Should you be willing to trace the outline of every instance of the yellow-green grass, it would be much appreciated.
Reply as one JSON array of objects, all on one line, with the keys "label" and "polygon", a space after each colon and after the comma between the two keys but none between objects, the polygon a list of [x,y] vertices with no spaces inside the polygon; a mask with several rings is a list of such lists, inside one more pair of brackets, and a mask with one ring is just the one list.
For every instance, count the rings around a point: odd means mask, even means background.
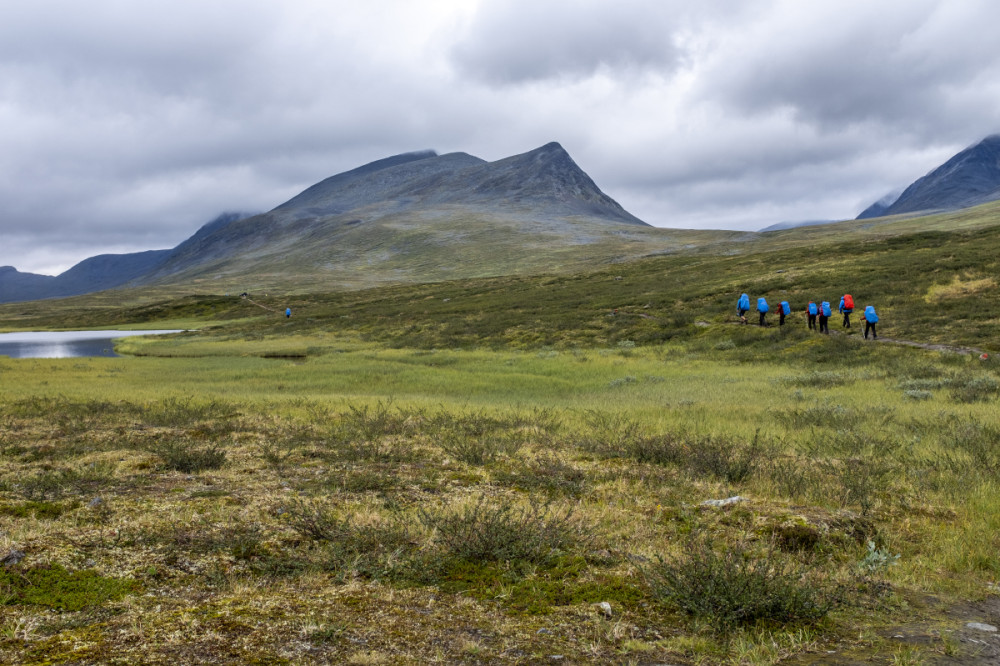
[{"label": "yellow-green grass", "polygon": [[[575,663],[772,663],[803,652],[834,650],[845,657],[911,664],[938,652],[970,659],[962,641],[938,639],[977,617],[968,605],[994,593],[1000,570],[1000,420],[996,361],[965,351],[936,351],[868,341],[831,319],[831,337],[807,332],[797,313],[783,329],[736,325],[732,309],[741,290],[802,303],[848,291],[879,306],[881,333],[911,341],[994,350],[998,293],[993,283],[1000,236],[988,209],[938,218],[965,231],[926,233],[915,220],[877,221],[853,239],[829,230],[786,233],[737,256],[663,256],[571,275],[491,278],[353,292],[239,297],[108,293],[73,300],[2,306],[0,320],[8,328],[122,327],[197,328],[197,332],[119,341],[122,358],[0,360],[0,552],[25,551],[0,582],[0,659],[14,662],[533,663],[559,655]],[[727,616],[724,603],[706,615],[663,592],[671,571],[697,585],[699,557],[732,584],[742,573],[724,568],[726,552],[741,561],[790,570],[798,593],[820,595],[795,608],[770,605],[750,622]],[[493,543],[484,560],[459,556],[492,526],[542,548],[521,552],[522,543]],[[24,589],[33,576],[86,587],[73,593]],[[927,641],[903,649],[891,639],[902,627]],[[718,509],[700,503],[736,495],[746,500]]]},{"label": "yellow-green grass", "polygon": [[[972,356],[757,329],[716,325],[699,337],[660,345],[518,350],[393,349],[330,331],[255,338],[238,325],[212,333],[122,340],[117,349],[142,356],[83,359],[0,359],[1,549],[25,550],[24,568],[55,564],[138,586],[139,591],[67,613],[13,600],[0,610],[0,654],[19,663],[188,660],[387,663],[528,662],[561,654],[573,661],[687,661],[770,663],[794,653],[850,643],[858,653],[891,659],[897,651],[877,629],[917,621],[950,626],[926,595],[948,602],[981,598],[1000,572],[995,470],[981,469],[955,441],[962,424],[1000,429],[995,392],[967,403],[953,389],[970,377],[994,377],[991,367]],[[843,598],[821,622],[757,623],[722,635],[657,600],[645,581],[658,557],[682,560],[697,532],[764,558],[772,544]],[[542,563],[449,565],[434,523],[485,498],[489,506],[548,506],[554,519],[571,510],[582,540]],[[764,446],[750,475],[732,481],[700,468],[695,449],[720,441],[742,453]],[[221,468],[190,472],[169,470],[166,445],[173,441],[196,451],[218,446],[227,459]],[[314,539],[302,531],[312,506],[344,520],[349,541]],[[482,463],[463,462],[462,436],[491,447],[491,432],[519,443]],[[850,496],[849,461],[892,467]],[[681,442],[676,459],[642,463],[642,445]],[[395,545],[385,551],[350,550],[366,529]],[[740,494],[748,501],[719,509],[699,507],[699,502]],[[860,571],[869,547],[889,560]],[[393,526],[400,517],[410,531],[397,543]],[[518,425],[489,426],[516,415]],[[612,617],[593,604],[609,601]],[[859,639],[861,625],[876,629]]]}]

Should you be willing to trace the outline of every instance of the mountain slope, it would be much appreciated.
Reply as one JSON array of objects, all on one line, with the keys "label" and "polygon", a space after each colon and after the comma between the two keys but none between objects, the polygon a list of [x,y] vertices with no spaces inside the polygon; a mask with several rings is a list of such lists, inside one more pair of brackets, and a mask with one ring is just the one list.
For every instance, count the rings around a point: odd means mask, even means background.
[{"label": "mountain slope", "polygon": [[[153,250],[133,253],[97,255],[84,260],[57,276],[22,273],[11,267],[0,267],[0,303],[65,297],[85,294],[123,286],[152,272],[176,252],[176,250]],[[245,218],[248,214],[231,212],[222,214],[204,226],[190,238],[179,246],[196,245],[204,238],[234,221]]]},{"label": "mountain slope", "polygon": [[84,294],[120,286],[151,271],[169,255],[170,250],[155,250],[136,253],[100,255],[83,260],[58,276],[51,276],[20,272],[10,267],[0,267],[0,302],[10,302],[64,297]]},{"label": "mountain slope", "polygon": [[[187,281],[214,283],[227,290],[254,288],[258,285],[302,285],[312,283],[341,287],[415,280],[432,280],[557,268],[567,262],[606,261],[622,256],[622,247],[653,230],[600,190],[558,143],[551,143],[529,152],[490,163],[462,152],[440,155],[430,151],[393,156],[325,179],[267,213],[234,222],[181,245],[155,271],[141,279],[142,284],[168,284]],[[661,242],[649,249],[657,252],[670,243]],[[635,247],[624,256],[637,256]]]},{"label": "mountain slope", "polygon": [[960,152],[940,166],[913,183],[892,203],[877,202],[863,212],[857,219],[907,213],[956,210],[1000,199],[1000,135],[994,135]]}]

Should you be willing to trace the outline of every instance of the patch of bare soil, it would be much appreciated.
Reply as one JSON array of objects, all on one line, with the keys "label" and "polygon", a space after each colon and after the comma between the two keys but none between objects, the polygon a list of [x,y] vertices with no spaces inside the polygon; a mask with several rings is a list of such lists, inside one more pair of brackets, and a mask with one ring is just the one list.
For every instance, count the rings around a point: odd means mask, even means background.
[{"label": "patch of bare soil", "polygon": [[[808,666],[833,665],[844,666],[899,663],[896,655],[906,647],[916,648],[920,653],[919,663],[929,666],[983,666],[1000,664],[1000,631],[989,629],[1000,627],[1000,597],[993,596],[979,602],[967,602],[939,609],[937,619],[919,621],[893,627],[879,633],[884,642],[876,654],[866,653],[865,649],[847,645],[840,649],[836,646],[828,647],[826,652],[798,655],[780,663],[789,666]],[[928,605],[935,605],[936,599],[927,599]]]}]

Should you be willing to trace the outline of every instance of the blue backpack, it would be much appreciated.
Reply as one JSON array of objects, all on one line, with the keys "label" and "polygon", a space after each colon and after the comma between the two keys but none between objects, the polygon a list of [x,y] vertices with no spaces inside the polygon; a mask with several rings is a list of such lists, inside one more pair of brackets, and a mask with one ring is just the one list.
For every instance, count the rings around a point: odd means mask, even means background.
[{"label": "blue backpack", "polygon": [[872,323],[876,323],[880,320],[877,315],[873,306],[869,305],[865,307],[864,316],[866,321]]},{"label": "blue backpack", "polygon": [[822,313],[824,317],[831,317],[831,308],[829,302],[824,301],[821,306],[822,308]]},{"label": "blue backpack", "polygon": [[787,301],[783,301],[780,303],[782,311],[786,316],[791,314],[791,310],[790,305]]},{"label": "blue backpack", "polygon": [[808,314],[816,316],[818,313],[817,305],[813,302],[808,303]]},{"label": "blue backpack", "polygon": [[747,294],[743,293],[738,300],[737,309],[741,311],[749,311],[750,305],[749,298]]},{"label": "blue backpack", "polygon": [[759,297],[757,304],[757,311],[762,313],[766,313],[769,311],[769,307],[764,297]]}]

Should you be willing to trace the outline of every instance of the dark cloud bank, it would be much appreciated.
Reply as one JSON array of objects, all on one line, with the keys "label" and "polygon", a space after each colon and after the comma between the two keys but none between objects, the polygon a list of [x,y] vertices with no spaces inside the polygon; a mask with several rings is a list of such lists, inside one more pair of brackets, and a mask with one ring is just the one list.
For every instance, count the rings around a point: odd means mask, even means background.
[{"label": "dark cloud bank", "polygon": [[968,145],[1000,130],[1000,52],[993,46],[1000,5],[983,1],[758,1],[745,3],[626,0],[614,4],[587,0],[327,3],[218,0],[211,3],[42,0],[0,6],[0,265],[53,274],[92,254],[172,247],[222,210],[267,210],[323,178],[385,156],[423,148],[468,152],[491,161],[558,140],[604,190],[637,216],[657,226],[755,229],[785,220],[849,218],[890,191],[903,187]]}]

